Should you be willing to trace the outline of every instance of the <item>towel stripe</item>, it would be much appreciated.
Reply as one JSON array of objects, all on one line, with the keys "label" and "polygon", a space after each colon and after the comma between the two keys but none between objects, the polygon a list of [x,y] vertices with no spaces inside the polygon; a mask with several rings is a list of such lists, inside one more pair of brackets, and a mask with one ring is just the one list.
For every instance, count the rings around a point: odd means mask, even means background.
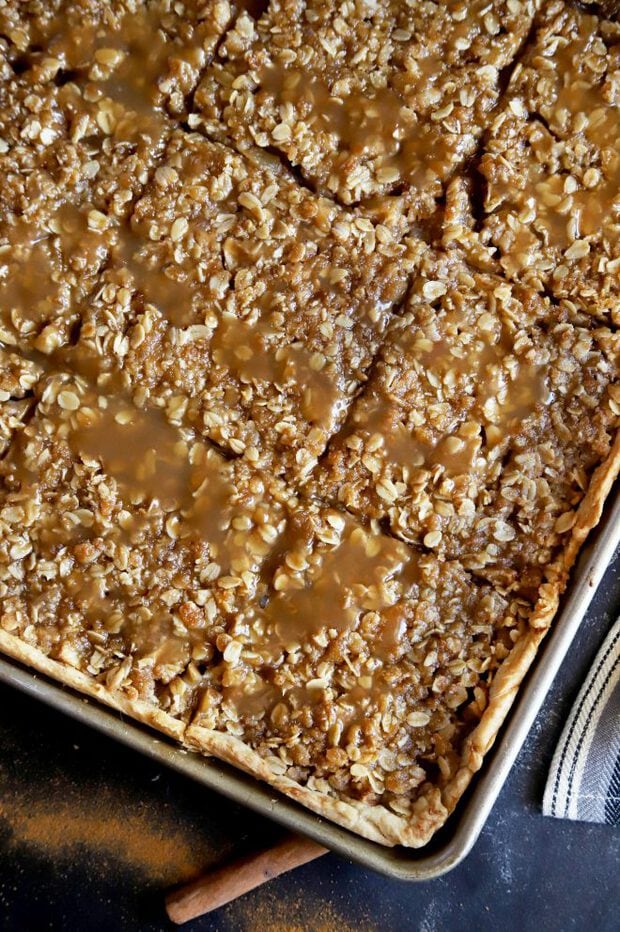
[{"label": "towel stripe", "polygon": [[570,714],[552,762],[543,801],[543,811],[546,815],[613,824],[620,822],[620,618],[613,627],[599,652]]},{"label": "towel stripe", "polygon": [[609,786],[609,794],[605,802],[605,823],[615,825],[620,824],[620,755],[616,759],[614,771]]}]

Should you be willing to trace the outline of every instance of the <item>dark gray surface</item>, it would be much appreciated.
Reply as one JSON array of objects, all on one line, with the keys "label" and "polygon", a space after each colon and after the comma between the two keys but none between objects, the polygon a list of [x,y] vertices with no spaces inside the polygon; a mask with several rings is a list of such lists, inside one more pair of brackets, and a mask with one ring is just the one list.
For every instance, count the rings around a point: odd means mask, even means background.
[{"label": "dark gray surface", "polygon": [[[163,892],[173,880],[185,878],[237,852],[262,845],[277,837],[279,831],[267,822],[173,774],[4,686],[0,691],[0,921],[2,929],[151,930],[170,928],[163,912]],[[544,819],[539,810],[548,764],[564,720],[598,646],[620,606],[620,564],[619,560],[610,568],[555,685],[477,845],[465,863],[444,878],[419,885],[391,881],[330,855],[185,928],[189,930],[323,930],[468,930],[551,930],[617,930],[619,911],[620,834],[616,829]]]}]

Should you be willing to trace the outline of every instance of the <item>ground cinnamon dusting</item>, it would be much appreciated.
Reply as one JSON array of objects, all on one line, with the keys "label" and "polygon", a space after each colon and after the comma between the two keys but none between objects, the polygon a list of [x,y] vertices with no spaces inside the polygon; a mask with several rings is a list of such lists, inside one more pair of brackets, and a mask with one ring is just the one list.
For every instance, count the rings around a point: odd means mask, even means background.
[{"label": "ground cinnamon dusting", "polygon": [[185,825],[181,828],[170,814],[150,813],[130,800],[119,799],[116,793],[98,791],[95,799],[71,799],[64,803],[53,797],[5,800],[0,808],[0,820],[11,830],[11,846],[34,848],[53,860],[73,861],[79,855],[92,855],[98,859],[111,859],[148,876],[149,880],[167,885],[175,884],[197,876],[219,858],[221,852],[214,852],[200,833],[192,833]]},{"label": "ground cinnamon dusting", "polygon": [[222,917],[233,927],[241,932],[253,932],[257,929],[267,932],[370,932],[377,927],[365,919],[352,925],[339,912],[330,901],[317,901],[316,895],[303,891],[300,883],[295,889],[282,895],[276,884],[264,887],[223,908],[221,912]]}]

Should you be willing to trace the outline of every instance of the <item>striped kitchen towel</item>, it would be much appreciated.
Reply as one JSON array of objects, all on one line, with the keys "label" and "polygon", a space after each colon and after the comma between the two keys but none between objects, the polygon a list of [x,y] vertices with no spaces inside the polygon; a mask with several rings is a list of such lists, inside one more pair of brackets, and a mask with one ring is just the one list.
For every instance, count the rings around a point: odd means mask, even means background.
[{"label": "striped kitchen towel", "polygon": [[620,824],[620,618],[606,639],[582,688],[569,717],[552,762],[543,800],[543,813],[554,817],[610,824]]}]

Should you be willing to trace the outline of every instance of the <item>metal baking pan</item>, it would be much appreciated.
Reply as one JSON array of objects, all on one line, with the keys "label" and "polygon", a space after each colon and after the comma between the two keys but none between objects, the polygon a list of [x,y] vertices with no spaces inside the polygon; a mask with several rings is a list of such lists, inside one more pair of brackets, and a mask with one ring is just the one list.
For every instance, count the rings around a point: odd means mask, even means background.
[{"label": "metal baking pan", "polygon": [[598,585],[620,542],[620,488],[608,500],[601,523],[591,535],[582,551],[552,630],[546,639],[492,750],[487,756],[483,767],[447,824],[424,849],[387,848],[364,839],[318,816],[243,773],[216,760],[187,751],[147,727],[124,719],[117,713],[7,658],[0,657],[0,680],[35,697],[208,787],[295,831],[306,835],[342,855],[394,878],[410,880],[428,880],[448,872],[463,860],[474,845],[580,625]]}]

